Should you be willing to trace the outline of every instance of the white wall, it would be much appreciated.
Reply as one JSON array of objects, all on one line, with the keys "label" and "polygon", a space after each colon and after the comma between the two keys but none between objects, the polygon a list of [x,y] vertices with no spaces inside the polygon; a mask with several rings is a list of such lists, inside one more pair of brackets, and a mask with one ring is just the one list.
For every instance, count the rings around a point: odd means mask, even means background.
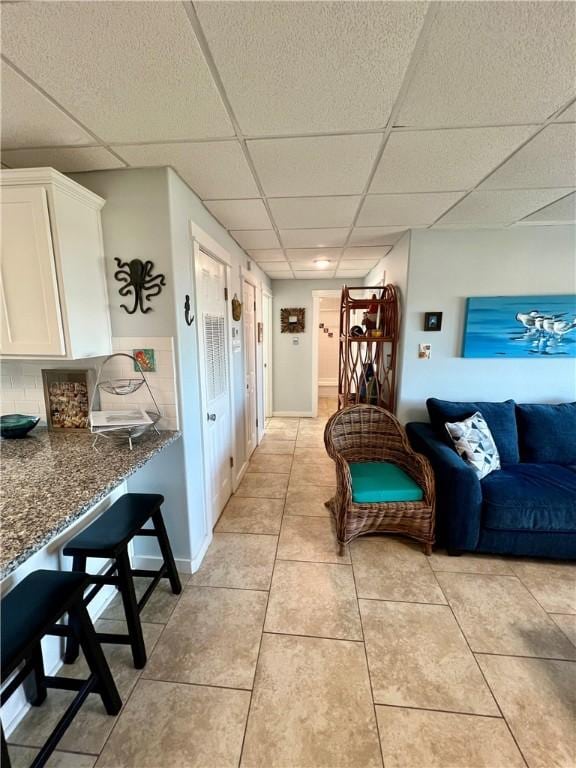
[{"label": "white wall", "polygon": [[[298,414],[311,414],[312,410],[312,336],[318,329],[312,327],[313,290],[341,290],[343,281],[326,279],[310,280],[291,280],[272,280],[273,303],[273,413]],[[305,332],[298,334],[280,332],[280,308],[300,308],[306,308]],[[362,285],[362,280],[346,280],[347,285]],[[293,338],[298,338],[298,345],[293,344]]]},{"label": "white wall", "polygon": [[[575,229],[570,227],[519,227],[505,230],[448,231],[412,230],[404,329],[404,349],[402,357],[399,418],[404,421],[426,418],[425,399],[431,396],[455,400],[487,400],[496,401],[512,398],[519,402],[545,402],[572,401],[576,399],[576,361],[572,359],[468,359],[460,358],[466,298],[470,296],[566,294],[576,292],[576,262]],[[438,332],[422,332],[424,311],[443,311],[442,331]],[[418,343],[432,343],[432,356],[430,360],[417,359]],[[388,271],[387,280],[393,283],[392,273]]]}]

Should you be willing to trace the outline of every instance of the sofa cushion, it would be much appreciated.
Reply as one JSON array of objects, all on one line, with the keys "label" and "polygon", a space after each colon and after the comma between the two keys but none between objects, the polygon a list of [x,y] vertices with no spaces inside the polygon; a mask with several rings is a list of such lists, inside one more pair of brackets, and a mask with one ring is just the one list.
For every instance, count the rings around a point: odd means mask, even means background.
[{"label": "sofa cushion", "polygon": [[369,503],[419,501],[423,499],[423,491],[415,481],[399,467],[391,463],[385,462],[361,462],[349,464],[352,480],[352,489],[353,503]]},{"label": "sofa cushion", "polygon": [[496,444],[502,465],[519,463],[518,433],[516,423],[515,404],[513,400],[509,400],[502,402],[455,402],[442,400],[435,398],[429,398],[426,403],[430,420],[440,438],[448,443],[449,439],[444,426],[446,422],[461,421],[479,411],[487,423]]},{"label": "sofa cushion", "polygon": [[500,457],[492,435],[485,420],[479,412],[475,412],[472,416],[460,422],[447,422],[445,426],[457,452],[471,466],[481,480],[491,472],[501,468]]},{"label": "sofa cushion", "polygon": [[521,456],[523,462],[553,463],[565,465],[576,465],[576,402],[553,405],[543,404],[520,404],[516,406],[516,410]]},{"label": "sofa cushion", "polygon": [[490,529],[571,532],[576,531],[576,473],[565,467],[553,464],[541,464],[519,463],[494,472],[481,481],[483,501],[482,526]]}]

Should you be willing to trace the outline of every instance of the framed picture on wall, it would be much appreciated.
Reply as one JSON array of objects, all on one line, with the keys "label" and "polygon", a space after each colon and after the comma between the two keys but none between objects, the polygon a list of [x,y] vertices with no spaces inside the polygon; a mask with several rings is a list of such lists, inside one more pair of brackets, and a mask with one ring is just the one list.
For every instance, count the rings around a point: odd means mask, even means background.
[{"label": "framed picture on wall", "polygon": [[258,321],[257,326],[257,337],[258,343],[262,343],[263,339],[263,323]]},{"label": "framed picture on wall", "polygon": [[305,308],[281,308],[281,333],[301,333],[305,331]]},{"label": "framed picture on wall", "polygon": [[442,312],[425,312],[424,317],[424,331],[440,331],[442,326]]}]

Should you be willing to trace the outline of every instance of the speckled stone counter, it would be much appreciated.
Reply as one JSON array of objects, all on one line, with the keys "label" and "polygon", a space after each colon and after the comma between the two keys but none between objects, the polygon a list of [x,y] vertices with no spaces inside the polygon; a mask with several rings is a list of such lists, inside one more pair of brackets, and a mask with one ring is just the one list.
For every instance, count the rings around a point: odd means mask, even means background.
[{"label": "speckled stone counter", "polygon": [[134,441],[132,452],[127,444],[100,438],[97,450],[92,447],[94,436],[86,432],[51,432],[44,428],[37,428],[23,440],[0,440],[1,481],[0,498],[1,549],[0,560],[0,580],[6,576],[68,526],[84,514],[160,451],[181,436],[179,432],[168,431],[157,434],[152,432]]}]

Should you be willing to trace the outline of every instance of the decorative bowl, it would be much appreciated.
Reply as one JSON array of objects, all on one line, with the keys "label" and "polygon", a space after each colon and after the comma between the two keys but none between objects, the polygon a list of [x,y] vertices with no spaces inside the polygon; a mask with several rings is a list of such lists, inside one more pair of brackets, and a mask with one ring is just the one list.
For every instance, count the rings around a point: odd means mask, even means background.
[{"label": "decorative bowl", "polygon": [[39,423],[40,417],[34,416],[30,416],[19,414],[0,415],[0,436],[4,438],[23,438]]}]

